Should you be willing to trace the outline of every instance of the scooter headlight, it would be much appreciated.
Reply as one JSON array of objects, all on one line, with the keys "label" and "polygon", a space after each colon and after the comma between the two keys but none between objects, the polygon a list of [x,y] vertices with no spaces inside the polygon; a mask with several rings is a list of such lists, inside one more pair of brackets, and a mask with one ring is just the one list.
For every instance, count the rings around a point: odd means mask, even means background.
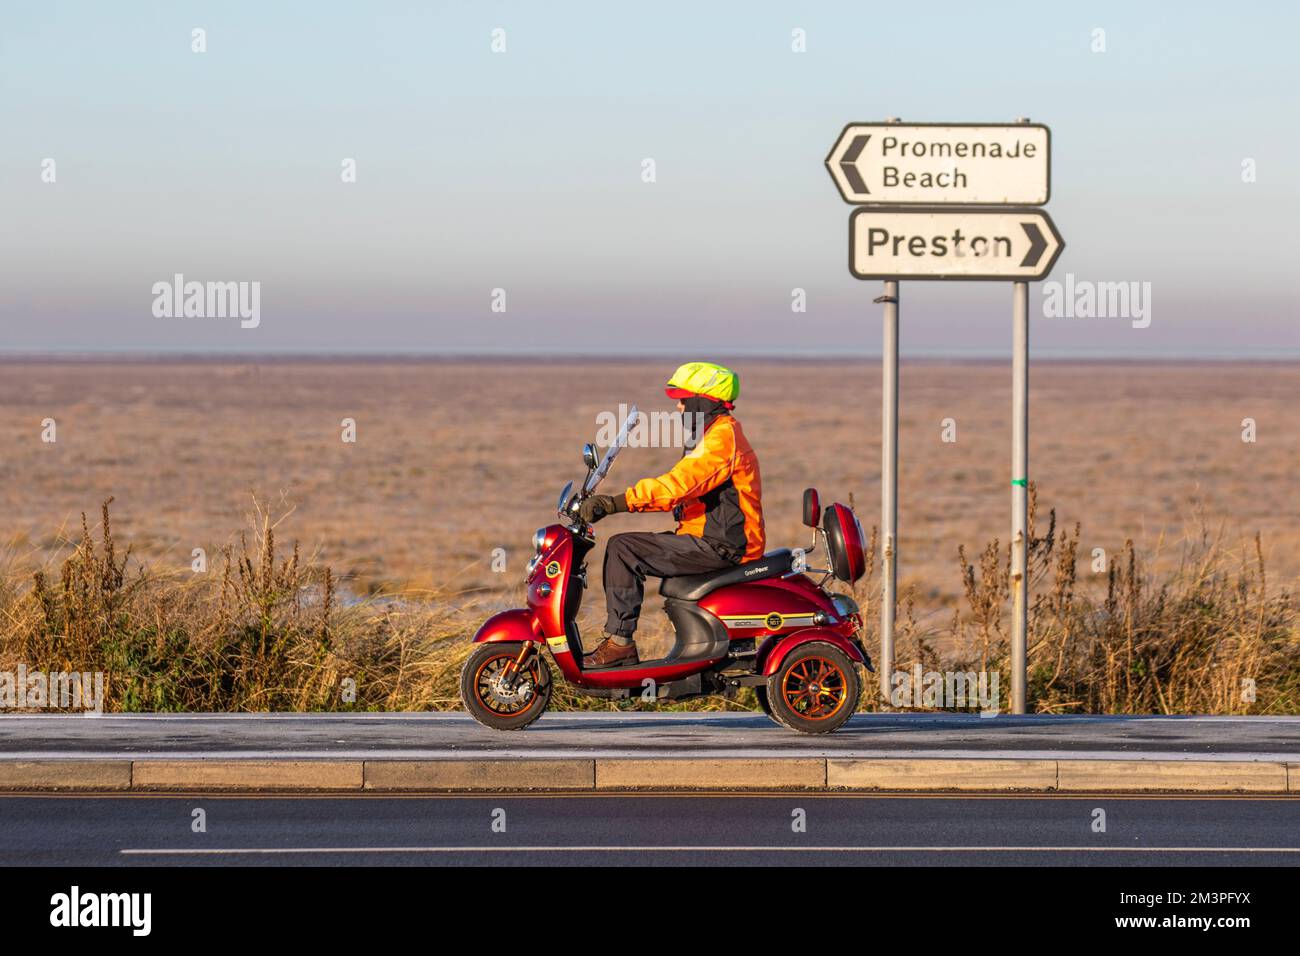
[{"label": "scooter headlight", "polygon": [[538,528],[533,537],[534,553],[539,555],[544,544],[547,528]]}]

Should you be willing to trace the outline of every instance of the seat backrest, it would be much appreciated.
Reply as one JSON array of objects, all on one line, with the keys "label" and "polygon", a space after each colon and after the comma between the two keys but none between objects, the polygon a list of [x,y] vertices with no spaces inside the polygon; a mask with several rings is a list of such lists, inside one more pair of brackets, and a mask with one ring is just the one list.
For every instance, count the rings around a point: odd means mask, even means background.
[{"label": "seat backrest", "polygon": [[762,558],[718,571],[695,575],[687,575],[664,578],[660,586],[660,593],[666,597],[682,600],[697,601],[718,588],[733,584],[779,576],[791,571],[792,553],[790,549],[780,549],[768,553]]}]

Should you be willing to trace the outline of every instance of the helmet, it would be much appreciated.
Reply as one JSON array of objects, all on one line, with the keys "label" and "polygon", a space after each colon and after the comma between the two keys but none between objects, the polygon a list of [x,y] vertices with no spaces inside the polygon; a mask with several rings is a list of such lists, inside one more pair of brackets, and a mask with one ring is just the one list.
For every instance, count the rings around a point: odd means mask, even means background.
[{"label": "helmet", "polygon": [[678,399],[699,395],[729,404],[737,398],[740,390],[738,374],[725,367],[710,362],[692,362],[680,366],[669,379],[665,391],[668,397]]}]

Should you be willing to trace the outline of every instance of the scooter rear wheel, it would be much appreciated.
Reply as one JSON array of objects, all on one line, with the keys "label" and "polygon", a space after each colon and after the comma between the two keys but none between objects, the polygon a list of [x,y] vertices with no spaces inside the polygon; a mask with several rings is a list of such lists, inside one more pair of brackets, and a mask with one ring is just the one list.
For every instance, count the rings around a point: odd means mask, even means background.
[{"label": "scooter rear wheel", "polygon": [[767,681],[766,695],[773,720],[789,729],[808,734],[831,733],[842,725],[854,714],[860,694],[860,684],[856,667],[851,659],[840,649],[828,643],[814,642],[799,647],[792,651]]},{"label": "scooter rear wheel", "polygon": [[521,730],[536,720],[546,711],[551,695],[552,683],[550,670],[539,649],[525,663],[523,676],[518,677],[513,688],[506,688],[501,680],[506,668],[516,661],[524,645],[518,641],[480,644],[466,660],[460,675],[460,694],[467,711],[479,723],[496,730]]}]

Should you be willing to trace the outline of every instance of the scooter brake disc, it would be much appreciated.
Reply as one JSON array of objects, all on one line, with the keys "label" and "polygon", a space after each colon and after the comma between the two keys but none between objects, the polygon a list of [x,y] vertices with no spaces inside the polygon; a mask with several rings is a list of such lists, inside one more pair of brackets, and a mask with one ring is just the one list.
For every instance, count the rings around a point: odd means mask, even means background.
[{"label": "scooter brake disc", "polygon": [[503,677],[498,677],[488,683],[489,693],[496,702],[502,704],[513,704],[527,701],[531,698],[533,690],[533,682],[526,680],[520,681],[512,690],[503,686]]}]

